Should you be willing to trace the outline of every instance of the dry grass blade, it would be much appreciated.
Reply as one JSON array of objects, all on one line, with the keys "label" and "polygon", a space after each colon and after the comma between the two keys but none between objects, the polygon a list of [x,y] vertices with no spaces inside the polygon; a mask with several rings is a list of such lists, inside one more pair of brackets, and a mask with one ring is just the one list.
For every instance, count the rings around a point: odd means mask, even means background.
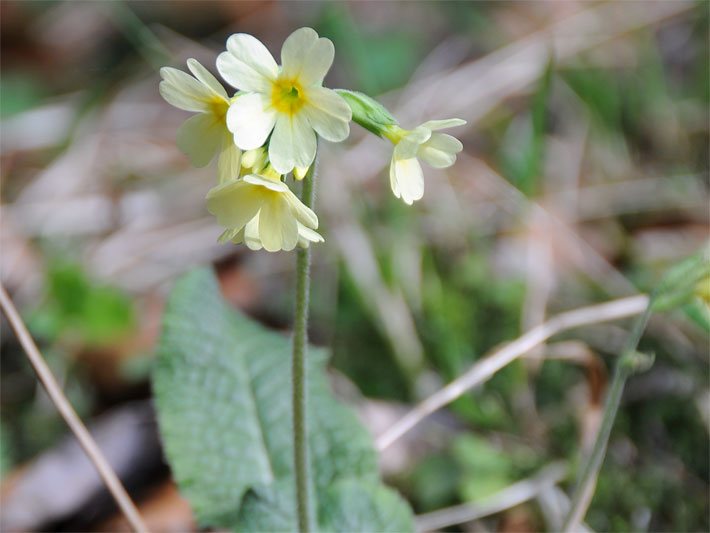
[{"label": "dry grass blade", "polygon": [[[605,2],[594,5],[496,51],[484,57],[445,74],[439,73],[419,80],[408,87],[397,115],[414,120],[421,118],[424,110],[434,116],[456,116],[469,120],[469,127],[510,95],[523,91],[541,75],[551,54],[559,61],[563,62],[582,52],[601,45],[637,29],[649,26],[692,9],[696,4],[683,0],[671,2]],[[473,85],[469,80],[477,80]]]},{"label": "dry grass blade", "polygon": [[441,529],[475,520],[509,509],[534,498],[545,489],[560,482],[566,474],[566,466],[562,463],[553,463],[543,469],[535,476],[515,483],[476,503],[470,503],[454,506],[418,516],[416,522],[417,530],[421,532]]},{"label": "dry grass blade", "polygon": [[493,352],[476,363],[465,373],[420,403],[378,438],[376,444],[379,451],[385,449],[429,415],[453,401],[472,388],[486,381],[499,370],[553,336],[566,330],[585,325],[633,316],[643,312],[648,305],[648,297],[643,294],[596,305],[590,306],[559,314],[546,322],[532,329],[514,341]]},{"label": "dry grass blade", "polygon": [[4,287],[0,284],[0,304],[12,328],[52,401],[74,434],[101,477],[134,531],[141,533],[146,533],[148,529],[143,522],[136,507],[115,473],[92,437],[63,393],[41,354]]}]

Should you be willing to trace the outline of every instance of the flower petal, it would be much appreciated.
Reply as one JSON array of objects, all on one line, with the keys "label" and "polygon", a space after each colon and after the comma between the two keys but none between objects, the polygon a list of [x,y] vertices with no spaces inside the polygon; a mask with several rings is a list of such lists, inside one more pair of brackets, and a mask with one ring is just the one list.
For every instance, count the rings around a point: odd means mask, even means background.
[{"label": "flower petal", "polygon": [[323,138],[332,142],[340,142],[349,136],[349,123],[352,118],[352,112],[345,100],[332,90],[320,87],[311,87],[306,91],[308,102],[303,110],[313,128]]},{"label": "flower petal", "polygon": [[390,168],[390,181],[392,189],[396,197],[401,198],[406,204],[411,205],[413,202],[422,198],[424,189],[424,185],[423,174],[421,166],[416,158],[411,158],[407,159],[393,159]]},{"label": "flower petal", "polygon": [[263,247],[262,243],[259,237],[259,213],[254,218],[247,223],[244,229],[243,241],[249,249],[254,250],[261,250]]},{"label": "flower petal", "polygon": [[263,187],[272,191],[282,193],[286,193],[290,192],[287,185],[279,180],[275,180],[264,177],[259,175],[253,174],[248,175],[244,176],[243,180],[248,183],[258,186]]},{"label": "flower petal", "polygon": [[221,76],[232,86],[241,90],[269,93],[272,81],[278,76],[278,65],[266,47],[256,38],[247,34],[239,33],[231,36],[227,41],[227,51],[220,54],[217,59],[217,68]]},{"label": "flower petal", "polygon": [[226,131],[223,126],[212,115],[201,113],[193,116],[184,122],[178,130],[176,142],[178,146],[188,157],[193,165],[197,167],[204,167],[211,161],[220,146]]},{"label": "flower petal", "polygon": [[215,95],[227,100],[229,99],[226,91],[219,81],[203,66],[196,60],[192,58],[187,60],[188,68],[192,73],[202,84],[210,89]]},{"label": "flower petal", "polygon": [[324,242],[324,238],[317,232],[299,223],[298,226],[299,237],[298,241],[298,245],[303,248],[306,248],[312,243]]},{"label": "flower petal", "polygon": [[242,151],[236,146],[232,135],[226,129],[222,128],[222,142],[217,165],[218,171],[218,179],[220,184],[225,183],[233,179],[238,178],[241,167]]},{"label": "flower petal", "polygon": [[293,169],[293,177],[297,180],[303,180],[311,167],[299,167],[298,166]]},{"label": "flower petal", "polygon": [[287,38],[282,47],[281,53],[282,69],[282,76],[291,79],[297,79],[302,86],[321,85],[325,76],[333,63],[334,55],[334,45],[328,38],[319,38],[317,32],[311,28],[305,27],[295,31]]},{"label": "flower petal", "polygon": [[198,112],[206,112],[210,110],[209,102],[214,98],[213,92],[199,81],[188,74],[177,69],[169,67],[164,67],[159,70],[163,79],[159,86],[159,91],[162,97],[169,103],[174,106],[187,111]]},{"label": "flower petal", "polygon": [[466,124],[466,120],[455,118],[450,119],[434,120],[425,122],[421,126],[431,130],[437,130],[454,127],[461,126]]},{"label": "flower petal", "polygon": [[279,173],[284,174],[288,173],[296,166],[303,167],[310,166],[315,158],[316,148],[316,135],[305,116],[301,113],[292,116],[280,115],[277,120],[269,145],[269,158],[272,165]]},{"label": "flower petal", "polygon": [[265,195],[261,189],[242,180],[234,180],[216,187],[209,191],[206,198],[208,211],[215,215],[220,225],[237,230],[243,227],[254,217],[265,202]]},{"label": "flower petal", "polygon": [[431,130],[420,126],[415,129],[408,132],[405,135],[396,145],[394,149],[394,155],[396,159],[407,159],[415,157],[420,145],[428,140],[431,136]]},{"label": "flower petal", "polygon": [[395,168],[396,161],[394,157],[393,157],[390,162],[389,172],[390,182],[391,189],[396,198],[401,198],[401,196]]},{"label": "flower petal", "polygon": [[266,98],[257,93],[240,95],[229,108],[227,115],[227,126],[234,135],[236,145],[243,150],[250,150],[262,146],[274,127],[276,119],[276,112],[268,108]]},{"label": "flower petal", "polygon": [[258,174],[259,172],[263,170],[267,163],[267,152],[265,148],[259,148],[246,151],[243,155],[241,163],[244,168],[249,169],[254,173]]},{"label": "flower petal", "polygon": [[434,133],[428,141],[420,145],[417,156],[434,168],[446,168],[454,164],[456,160],[456,154],[460,152],[463,148],[462,143],[454,137],[448,134]]},{"label": "flower petal", "polygon": [[259,236],[264,249],[271,252],[281,250],[292,250],[297,245],[298,239],[298,228],[296,219],[293,214],[288,203],[279,197],[275,197],[264,203],[259,213]]},{"label": "flower petal", "polygon": [[319,222],[316,214],[299,199],[294,193],[289,190],[285,195],[285,199],[287,200],[294,212],[294,214],[299,222],[310,228],[317,229],[319,224]]},{"label": "flower petal", "polygon": [[242,243],[244,239],[244,228],[239,230],[231,229],[225,229],[222,233],[218,238],[218,243],[222,244],[230,241],[236,244]]}]

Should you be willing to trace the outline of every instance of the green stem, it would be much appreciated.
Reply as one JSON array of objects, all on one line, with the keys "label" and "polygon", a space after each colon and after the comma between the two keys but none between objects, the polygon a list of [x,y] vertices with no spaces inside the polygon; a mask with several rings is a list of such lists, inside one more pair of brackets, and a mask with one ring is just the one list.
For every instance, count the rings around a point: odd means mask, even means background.
[{"label": "green stem", "polygon": [[584,517],[592,498],[596,484],[598,474],[605,456],[610,434],[617,414],[625,384],[628,377],[640,371],[646,370],[652,362],[652,358],[636,351],[651,314],[653,299],[652,295],[644,313],[635,320],[632,330],[627,338],[625,346],[617,363],[605,406],[602,422],[591,452],[582,470],[563,529],[564,532],[576,531]]},{"label": "green stem", "polygon": [[[299,248],[297,252],[296,281],[296,292],[292,360],[292,389],[294,458],[298,528],[301,533],[307,533],[311,530],[307,428],[307,398],[306,375],[307,328],[309,305],[310,265],[310,248]],[[308,207],[312,207],[314,196],[315,159],[303,180],[301,201]]]}]

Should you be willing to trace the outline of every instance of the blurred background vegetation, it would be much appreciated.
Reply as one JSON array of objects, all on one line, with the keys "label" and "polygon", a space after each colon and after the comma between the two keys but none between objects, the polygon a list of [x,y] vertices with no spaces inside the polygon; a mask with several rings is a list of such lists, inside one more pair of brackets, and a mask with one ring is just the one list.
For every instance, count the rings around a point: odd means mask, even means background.
[{"label": "blurred background vegetation", "polygon": [[[293,257],[216,244],[220,230],[205,210],[203,197],[215,180],[214,169],[193,169],[174,145],[176,128],[187,115],[159,99],[157,68],[195,57],[214,72],[214,60],[230,33],[247,31],[262,39],[277,57],[281,41],[294,29],[307,24],[335,42],[336,60],[326,84],[363,91],[381,99],[408,128],[430,118],[462,117],[469,125],[456,131],[466,150],[447,172],[426,169],[426,198],[411,209],[391,196],[386,173],[389,146],[355,127],[348,143],[323,148],[317,209],[327,242],[315,248],[311,338],[332,351],[333,385],[377,436],[413,404],[460,374],[484,354],[560,311],[650,290],[665,268],[698,249],[708,238],[709,3],[705,2],[216,2],[206,1],[76,2],[4,0],[1,4],[1,63],[2,277],[75,408],[89,421],[155,531],[193,529],[192,514],[177,494],[161,457],[151,410],[149,376],[165,297],[176,276],[198,265],[215,264],[226,298],[264,323],[287,331],[291,313]],[[477,531],[538,531],[559,528],[561,502],[574,484],[574,467],[596,432],[609,372],[629,323],[622,322],[569,332],[502,370],[481,388],[468,393],[383,453],[382,470],[420,514],[463,502],[476,504],[556,461],[566,461],[572,473],[526,502],[446,530]],[[655,353],[655,367],[629,381],[586,523],[598,531],[708,531],[710,401],[707,327],[697,301],[677,312],[653,318],[640,349]],[[125,527],[34,376],[11,332],[2,322],[0,457],[4,530],[117,530]]]}]

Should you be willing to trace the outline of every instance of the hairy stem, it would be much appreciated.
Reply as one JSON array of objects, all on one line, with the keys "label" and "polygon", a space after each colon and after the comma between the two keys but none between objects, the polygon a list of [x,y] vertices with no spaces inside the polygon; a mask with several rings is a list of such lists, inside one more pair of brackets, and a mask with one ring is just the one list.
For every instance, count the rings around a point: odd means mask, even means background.
[{"label": "hairy stem", "polygon": [[[307,396],[306,371],[307,329],[309,305],[310,267],[310,248],[299,248],[297,252],[296,281],[296,292],[292,360],[292,389],[294,457],[298,526],[300,533],[308,533],[311,529],[309,481],[309,466],[307,432]],[[312,207],[314,196],[315,168],[316,164],[315,159],[303,180],[301,201],[308,207]]]},{"label": "hairy stem", "polygon": [[614,375],[609,390],[601,424],[595,442],[583,468],[571,502],[570,509],[563,527],[564,532],[578,531],[580,523],[584,518],[593,496],[599,471],[605,456],[610,435],[619,406],[626,381],[633,374],[647,369],[652,362],[652,358],[639,353],[636,350],[650,317],[653,299],[652,295],[643,314],[636,319],[620,357],[616,364]]}]

